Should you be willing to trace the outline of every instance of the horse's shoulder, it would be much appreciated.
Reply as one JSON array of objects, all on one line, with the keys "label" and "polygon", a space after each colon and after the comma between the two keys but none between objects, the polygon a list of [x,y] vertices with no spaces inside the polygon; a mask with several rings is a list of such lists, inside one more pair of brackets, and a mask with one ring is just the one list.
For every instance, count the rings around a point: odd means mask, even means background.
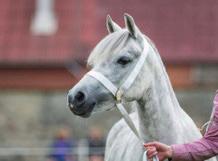
[{"label": "horse's shoulder", "polygon": [[112,141],[114,141],[115,137],[116,139],[119,134],[120,133],[122,132],[123,128],[125,128],[125,126],[126,126],[124,121],[122,120],[124,119],[121,119],[113,125],[108,134],[107,139],[107,145],[110,146]]},{"label": "horse's shoulder", "polygon": [[[137,139],[135,135],[128,126],[124,120],[125,119],[120,119],[119,121],[114,124],[109,133],[107,138],[107,142],[105,154],[105,160],[109,161],[118,160],[130,160],[126,158],[131,158],[131,156],[133,156],[132,152],[136,153],[138,157],[134,156],[134,158],[136,158],[141,157],[141,152],[140,143],[138,139]],[[134,112],[130,114],[130,116],[134,123],[135,124],[137,125],[138,121],[136,112]],[[127,153],[129,154],[127,155],[123,155]],[[122,158],[125,157],[125,159]]]}]

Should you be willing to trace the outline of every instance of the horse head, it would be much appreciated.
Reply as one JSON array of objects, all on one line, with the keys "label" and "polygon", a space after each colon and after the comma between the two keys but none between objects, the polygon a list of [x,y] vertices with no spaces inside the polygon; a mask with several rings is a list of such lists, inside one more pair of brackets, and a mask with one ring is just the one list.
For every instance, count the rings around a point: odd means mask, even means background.
[{"label": "horse head", "polygon": [[[127,78],[129,74],[137,63],[144,48],[145,42],[144,44],[145,39],[144,36],[136,25],[133,19],[130,15],[126,14],[124,16],[125,23],[125,27],[123,29],[112,20],[110,16],[107,16],[106,24],[109,34],[105,38],[101,40],[93,50],[90,55],[88,59],[88,66],[90,66],[92,71],[95,71],[102,74],[111,82],[117,87],[120,87]],[[100,111],[106,111],[112,109],[115,105],[116,101],[114,96],[99,81],[90,76],[86,74],[68,93],[68,104],[70,109],[73,113],[82,117],[89,117],[92,113]],[[142,97],[144,91],[148,88],[151,83],[151,72],[149,67],[148,69],[149,62],[143,63],[143,67],[133,84],[126,92],[125,90],[123,96],[125,101],[130,102],[138,99]],[[150,45],[147,42],[146,45]]]}]

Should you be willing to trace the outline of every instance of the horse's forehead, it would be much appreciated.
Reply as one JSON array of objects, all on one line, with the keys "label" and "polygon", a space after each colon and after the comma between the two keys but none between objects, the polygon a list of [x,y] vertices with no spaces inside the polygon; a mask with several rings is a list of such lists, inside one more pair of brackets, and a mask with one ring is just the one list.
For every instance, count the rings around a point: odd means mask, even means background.
[{"label": "horse's forehead", "polygon": [[129,37],[129,35],[127,31],[125,30],[121,30],[121,31],[110,34],[107,36],[97,44],[97,45],[93,50],[90,55],[88,59],[88,64],[91,65],[96,64],[94,63],[102,60],[107,59],[112,56],[123,48],[126,44]]}]

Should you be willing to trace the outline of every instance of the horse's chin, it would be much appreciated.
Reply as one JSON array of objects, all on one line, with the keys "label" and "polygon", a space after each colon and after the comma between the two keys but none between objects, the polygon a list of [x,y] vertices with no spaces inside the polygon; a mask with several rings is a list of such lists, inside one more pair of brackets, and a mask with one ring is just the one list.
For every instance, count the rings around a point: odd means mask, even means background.
[{"label": "horse's chin", "polygon": [[93,105],[95,104],[91,105],[88,107],[87,107],[85,111],[80,111],[73,109],[75,108],[70,108],[71,112],[76,115],[83,118],[87,118],[91,116],[93,110],[95,105]]},{"label": "horse's chin", "polygon": [[76,115],[83,118],[87,118],[91,116],[91,113],[85,113],[79,114],[73,113]]},{"label": "horse's chin", "polygon": [[83,118],[88,118],[91,114],[92,113],[86,112],[80,112],[80,113],[74,110],[71,110],[71,111],[73,114]]}]

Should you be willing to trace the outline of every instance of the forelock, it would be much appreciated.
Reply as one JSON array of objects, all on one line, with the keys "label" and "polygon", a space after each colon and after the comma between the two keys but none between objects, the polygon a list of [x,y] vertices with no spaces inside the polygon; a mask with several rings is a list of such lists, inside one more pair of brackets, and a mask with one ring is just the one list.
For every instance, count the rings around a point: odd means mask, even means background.
[{"label": "forelock", "polygon": [[90,55],[88,59],[88,65],[92,65],[101,60],[106,59],[111,56],[113,55],[118,51],[124,47],[128,40],[130,36],[129,37],[129,32],[125,29],[118,31],[108,35],[102,40],[101,40],[93,50]]}]

